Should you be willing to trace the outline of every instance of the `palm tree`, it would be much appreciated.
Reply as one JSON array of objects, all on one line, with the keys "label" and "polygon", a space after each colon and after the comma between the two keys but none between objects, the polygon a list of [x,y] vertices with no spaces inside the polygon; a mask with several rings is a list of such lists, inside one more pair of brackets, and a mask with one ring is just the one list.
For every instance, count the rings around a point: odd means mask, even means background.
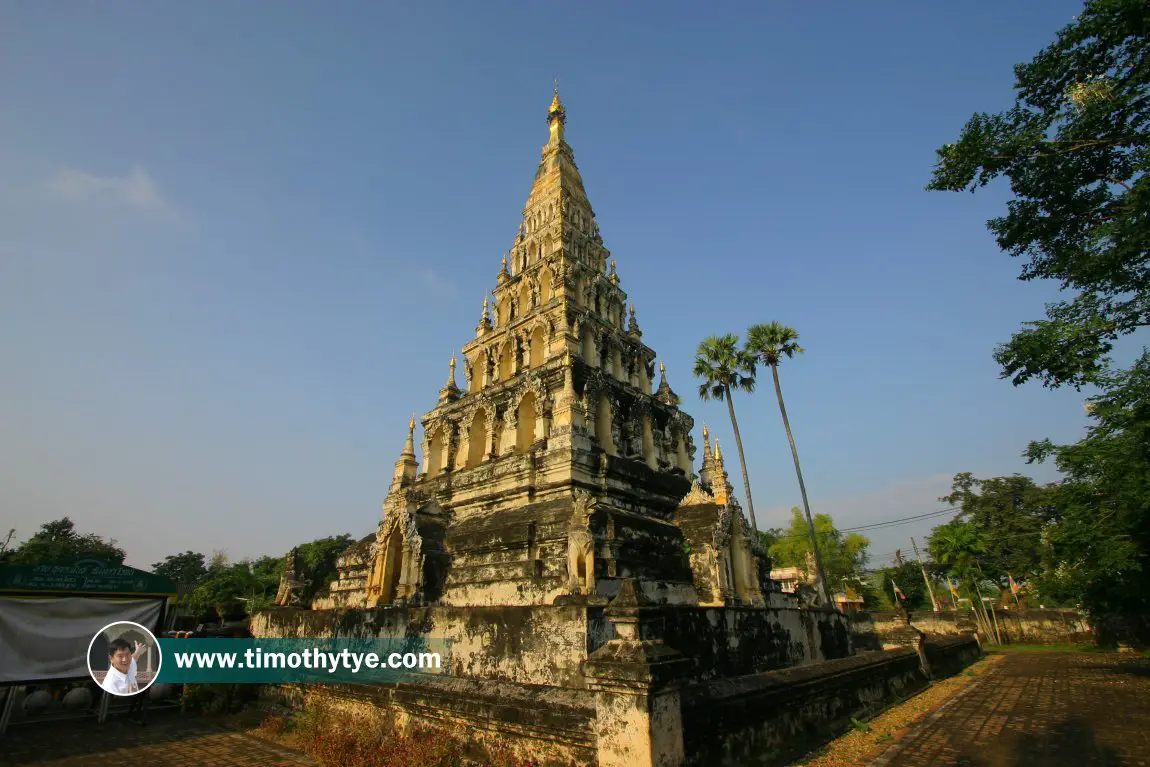
[{"label": "palm tree", "polygon": [[699,344],[693,370],[694,376],[703,380],[699,387],[699,397],[705,401],[712,399],[726,401],[737,445],[745,487],[749,515],[753,530],[758,532],[742,441],[732,401],[732,392],[736,389],[752,393],[755,385],[755,358],[740,348],[738,336],[733,334],[721,336],[710,336]]},{"label": "palm tree", "polygon": [[968,582],[976,599],[972,599],[972,611],[987,636],[995,636],[1002,643],[998,632],[986,610],[978,583],[982,573],[979,556],[986,553],[986,546],[975,528],[968,523],[956,519],[948,523],[935,528],[928,540],[928,549],[936,562],[949,568],[949,573],[956,575],[962,581]]},{"label": "palm tree", "polygon": [[778,372],[778,367],[783,357],[790,358],[804,351],[798,344],[798,332],[794,329],[777,322],[753,325],[748,331],[746,352],[771,369],[773,380],[783,422],[789,442],[811,538],[818,578],[820,595],[825,605],[832,605],[820,550],[803,477],[796,445],[785,407]]}]

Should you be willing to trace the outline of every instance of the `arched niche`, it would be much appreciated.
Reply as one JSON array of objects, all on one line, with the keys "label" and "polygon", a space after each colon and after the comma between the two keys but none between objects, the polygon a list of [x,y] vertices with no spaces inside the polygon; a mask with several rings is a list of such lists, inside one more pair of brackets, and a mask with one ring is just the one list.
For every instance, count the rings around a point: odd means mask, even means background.
[{"label": "arched niche", "polygon": [[468,454],[466,459],[465,468],[471,468],[477,466],[483,461],[486,455],[489,443],[487,428],[488,415],[485,408],[481,408],[475,412],[468,430]]},{"label": "arched niche", "polygon": [[605,392],[599,396],[595,420],[596,436],[602,448],[610,455],[617,455],[617,450],[614,442],[612,430],[613,424],[613,409],[609,398]]},{"label": "arched niche", "polygon": [[599,364],[599,354],[593,329],[588,325],[584,325],[583,330],[583,359],[589,365],[597,367]]},{"label": "arched niche", "polygon": [[529,356],[529,366],[533,368],[537,367],[543,364],[546,358],[546,335],[543,325],[537,325],[531,334],[529,345],[530,349]]},{"label": "arched niche", "polygon": [[513,375],[514,351],[513,344],[505,343],[500,350],[498,368],[498,379],[502,381],[507,380]]},{"label": "arched niche", "polygon": [[385,553],[383,565],[384,569],[381,592],[379,602],[383,604],[392,604],[396,599],[398,589],[402,574],[403,558],[403,545],[401,528],[397,526],[389,535],[385,545]]},{"label": "arched niche", "polygon": [[642,420],[642,432],[641,436],[643,457],[648,467],[656,471],[658,467],[658,459],[650,416],[645,414]]},{"label": "arched niche", "polygon": [[485,364],[483,355],[481,353],[476,355],[474,359],[470,360],[467,369],[469,373],[467,381],[467,388],[468,392],[473,393],[478,392],[481,388],[483,373],[483,369]]},{"label": "arched niche", "polygon": [[540,278],[540,297],[541,303],[546,303],[552,298],[552,278],[550,268],[542,268]]},{"label": "arched niche", "polygon": [[434,477],[440,474],[442,469],[446,449],[445,426],[440,425],[436,427],[429,441],[428,454],[428,463],[426,471],[428,477]]},{"label": "arched niche", "polygon": [[515,450],[520,453],[528,451],[535,440],[536,424],[536,409],[537,399],[534,392],[528,392],[521,398],[517,412],[517,426]]}]

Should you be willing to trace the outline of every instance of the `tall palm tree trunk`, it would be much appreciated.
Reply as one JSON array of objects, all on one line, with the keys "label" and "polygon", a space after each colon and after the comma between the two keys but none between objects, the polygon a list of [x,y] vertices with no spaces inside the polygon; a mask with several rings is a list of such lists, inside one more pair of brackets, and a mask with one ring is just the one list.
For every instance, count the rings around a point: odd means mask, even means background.
[{"label": "tall palm tree trunk", "polygon": [[819,584],[819,593],[826,605],[834,607],[829,595],[829,590],[820,549],[818,544],[816,532],[801,469],[796,445],[786,411],[776,364],[771,366],[772,376],[783,421],[793,458],[808,526],[810,531],[812,547],[815,559]]},{"label": "tall palm tree trunk", "polygon": [[748,511],[753,531],[757,533],[757,522],[754,510],[749,479],[741,437],[734,410],[730,387],[728,386],[725,393],[725,397],[728,407],[739,455],[747,500]]}]

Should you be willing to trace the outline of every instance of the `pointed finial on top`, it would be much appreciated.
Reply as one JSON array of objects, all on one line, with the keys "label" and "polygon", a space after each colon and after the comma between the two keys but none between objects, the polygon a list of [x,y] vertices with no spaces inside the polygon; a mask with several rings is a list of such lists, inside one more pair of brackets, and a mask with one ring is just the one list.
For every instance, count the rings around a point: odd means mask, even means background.
[{"label": "pointed finial on top", "polygon": [[554,79],[554,94],[552,102],[549,109],[549,114],[561,113],[564,110],[560,99],[558,79]]},{"label": "pointed finial on top", "polygon": [[665,376],[666,371],[664,362],[660,361],[659,365],[660,373]]},{"label": "pointed finial on top", "polygon": [[705,441],[709,441],[709,430],[705,423],[703,425],[703,436]]},{"label": "pointed finial on top", "polygon": [[409,432],[414,432],[416,422],[415,413],[413,412],[410,419],[409,424]]},{"label": "pointed finial on top", "polygon": [[718,438],[716,438],[715,443],[715,458],[720,464],[722,461],[722,456],[721,449]]},{"label": "pointed finial on top", "polygon": [[555,85],[554,96],[548,111],[548,122],[552,127],[552,137],[558,139],[562,137],[562,126],[565,122],[566,118],[565,111],[559,96],[558,83],[556,78]]},{"label": "pointed finial on top", "polygon": [[456,386],[455,378],[456,364],[456,359],[453,351],[452,354],[449,365],[449,376],[447,384],[450,388]]}]

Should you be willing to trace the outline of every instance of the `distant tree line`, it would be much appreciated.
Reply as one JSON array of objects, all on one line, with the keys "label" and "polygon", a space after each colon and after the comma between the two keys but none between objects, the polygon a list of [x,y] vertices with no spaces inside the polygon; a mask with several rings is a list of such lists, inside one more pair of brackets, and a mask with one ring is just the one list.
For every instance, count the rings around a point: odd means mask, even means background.
[{"label": "distant tree line", "polygon": [[[152,573],[172,579],[177,584],[179,605],[200,621],[217,621],[241,618],[273,604],[284,569],[284,556],[263,556],[231,562],[222,551],[208,556],[200,552],[187,551],[168,555],[162,561],[152,565]],[[71,518],[65,517],[42,525],[38,531],[21,544],[0,549],[0,564],[35,564],[97,559],[121,565],[127,555],[114,539],[105,539],[95,534],[79,534]],[[305,603],[324,592],[336,578],[336,560],[353,542],[351,536],[347,534],[315,540],[297,547],[299,565],[295,579],[306,583],[299,594]]]}]

